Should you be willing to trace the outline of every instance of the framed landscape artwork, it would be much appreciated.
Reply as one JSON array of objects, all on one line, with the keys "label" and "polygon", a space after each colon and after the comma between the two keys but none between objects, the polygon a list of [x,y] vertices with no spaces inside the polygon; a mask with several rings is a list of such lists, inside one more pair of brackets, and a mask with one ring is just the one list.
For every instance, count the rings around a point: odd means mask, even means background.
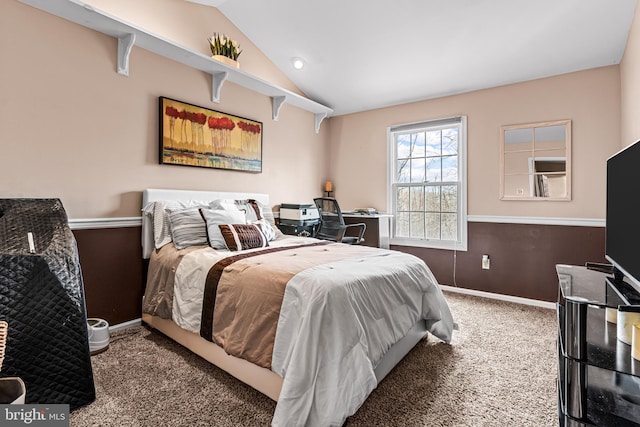
[{"label": "framed landscape artwork", "polygon": [[169,164],[254,172],[262,172],[262,123],[164,97],[160,97],[160,164]]}]

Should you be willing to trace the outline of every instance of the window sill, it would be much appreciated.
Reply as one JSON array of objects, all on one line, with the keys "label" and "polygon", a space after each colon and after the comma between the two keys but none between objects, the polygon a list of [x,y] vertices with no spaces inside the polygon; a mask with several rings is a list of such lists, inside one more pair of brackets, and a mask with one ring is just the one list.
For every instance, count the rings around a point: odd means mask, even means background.
[{"label": "window sill", "polygon": [[467,251],[467,242],[457,242],[433,240],[428,240],[404,238],[394,238],[390,239],[390,245],[413,247],[420,247],[433,249],[446,250]]}]

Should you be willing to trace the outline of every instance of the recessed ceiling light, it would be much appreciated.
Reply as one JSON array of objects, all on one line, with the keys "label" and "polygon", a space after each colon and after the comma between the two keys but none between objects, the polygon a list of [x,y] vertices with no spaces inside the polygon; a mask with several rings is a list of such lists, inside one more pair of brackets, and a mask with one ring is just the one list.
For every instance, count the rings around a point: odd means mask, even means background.
[{"label": "recessed ceiling light", "polygon": [[303,59],[299,57],[292,57],[291,60],[293,67],[298,70],[302,69],[304,67],[305,63]]}]

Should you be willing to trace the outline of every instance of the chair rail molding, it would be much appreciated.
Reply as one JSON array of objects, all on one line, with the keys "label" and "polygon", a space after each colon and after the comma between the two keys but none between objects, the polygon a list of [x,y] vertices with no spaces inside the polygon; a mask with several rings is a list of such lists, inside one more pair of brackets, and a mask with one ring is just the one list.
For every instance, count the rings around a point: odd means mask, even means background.
[{"label": "chair rail molding", "polygon": [[142,217],[114,217],[112,218],[83,218],[69,219],[68,221],[69,225],[72,230],[83,229],[92,229],[115,228],[138,227],[142,225]]},{"label": "chair rail molding", "polygon": [[133,46],[136,45],[151,52],[183,64],[190,67],[210,74],[212,79],[212,102],[219,103],[221,90],[224,83],[228,81],[256,92],[270,97],[272,101],[273,119],[277,121],[282,105],[286,103],[310,112],[314,113],[315,132],[319,133],[321,122],[333,113],[333,109],[252,75],[242,70],[214,60],[208,56],[194,51],[144,29],[122,20],[79,0],[18,0],[21,2],[59,17],[118,39],[117,73],[129,76],[129,57]]},{"label": "chair rail molding", "polygon": [[477,215],[468,215],[468,222],[475,222],[501,223],[522,224],[547,225],[583,226],[590,227],[605,227],[606,223],[605,219],[591,218],[572,218],[550,217],[535,217],[513,216],[499,216]]}]

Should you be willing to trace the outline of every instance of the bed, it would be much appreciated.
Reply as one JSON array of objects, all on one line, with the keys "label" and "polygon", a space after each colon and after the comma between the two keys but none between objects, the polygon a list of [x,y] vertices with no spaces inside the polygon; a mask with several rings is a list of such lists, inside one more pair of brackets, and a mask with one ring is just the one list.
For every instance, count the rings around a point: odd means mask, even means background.
[{"label": "bed", "polygon": [[451,342],[453,320],[447,303],[434,277],[424,262],[409,254],[382,249],[327,242],[311,238],[283,235],[275,225],[268,195],[260,193],[243,193],[148,189],[143,192],[142,246],[144,258],[150,258],[147,284],[143,301],[143,321],[189,349],[277,402],[272,426],[315,426],[342,425],[348,416],[354,414],[374,388],[409,351],[429,332],[445,342]]}]

